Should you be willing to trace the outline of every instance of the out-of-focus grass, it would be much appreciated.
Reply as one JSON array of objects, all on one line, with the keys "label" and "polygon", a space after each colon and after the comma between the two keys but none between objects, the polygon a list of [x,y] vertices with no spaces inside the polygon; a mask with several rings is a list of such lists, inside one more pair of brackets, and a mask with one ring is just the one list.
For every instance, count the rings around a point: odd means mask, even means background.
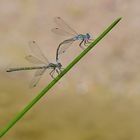
[{"label": "out-of-focus grass", "polygon": [[[101,140],[121,140],[128,139],[132,140],[139,139],[139,135],[140,123],[139,119],[140,115],[140,111],[139,107],[140,105],[139,101],[140,97],[139,95],[131,94],[123,93],[125,94],[115,94],[105,87],[96,84],[92,84],[86,94],[82,94],[76,90],[76,85],[69,82],[71,88],[63,89],[63,88],[58,91],[55,89],[47,96],[34,108],[24,118],[24,119],[17,124],[12,131],[9,131],[8,135],[3,138],[5,140],[9,139],[9,137],[14,140],[18,139],[25,140],[30,140],[35,139],[39,140],[50,139],[68,139],[78,140],[76,139],[85,140],[90,140],[94,139]],[[1,91],[0,98],[1,99],[0,104],[1,107],[0,112],[0,128],[3,128],[7,122],[11,120],[11,116],[14,117],[18,110],[20,110],[33,96],[32,92],[26,91],[22,87],[23,81],[15,81],[11,80],[10,88],[6,89],[7,85],[7,80],[5,80],[1,74],[1,80],[4,80],[0,84]]]},{"label": "out-of-focus grass", "polygon": [[[101,85],[97,85],[93,84],[87,94],[79,94],[78,95],[74,84],[71,88],[64,90],[62,89],[56,92],[55,89],[36,106],[31,112],[26,115],[24,119],[17,124],[3,139],[6,140],[10,137],[15,140],[18,139],[25,140],[37,139],[41,140],[48,139],[63,139],[71,140],[69,139],[78,140],[76,139],[85,140],[90,140],[94,139],[101,140],[110,140],[139,139],[139,126],[140,109],[136,107],[140,105],[139,100],[140,96],[134,96],[127,94],[118,95],[111,92],[106,88],[102,87]],[[11,116],[14,116],[21,107],[26,103],[27,103],[32,93],[27,95],[20,87],[18,91],[16,86],[11,85],[12,92],[6,91],[9,93],[1,93],[1,102],[0,119],[1,129],[11,118]],[[21,85],[18,83],[14,82],[14,85]],[[5,81],[3,83],[3,90],[5,85]],[[13,100],[16,98],[18,100]]]}]

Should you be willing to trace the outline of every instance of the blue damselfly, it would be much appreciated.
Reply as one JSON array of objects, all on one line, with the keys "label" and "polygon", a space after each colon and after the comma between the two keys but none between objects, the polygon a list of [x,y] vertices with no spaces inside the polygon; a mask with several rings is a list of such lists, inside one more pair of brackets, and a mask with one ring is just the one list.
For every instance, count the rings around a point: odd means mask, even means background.
[{"label": "blue damselfly", "polygon": [[[86,46],[87,43],[90,43],[91,38],[89,33],[83,34],[79,34],[73,29],[60,17],[56,17],[55,19],[54,17],[54,22],[56,23],[58,27],[57,28],[53,28],[52,31],[53,32],[59,35],[66,36],[72,36],[72,37],[61,42],[58,46],[56,53],[56,60],[57,62],[59,58],[58,58],[60,54],[64,53],[70,46],[73,42],[78,40],[80,41],[79,46],[81,49],[85,49],[84,48],[85,45]],[[84,44],[84,46],[82,45]]]}]

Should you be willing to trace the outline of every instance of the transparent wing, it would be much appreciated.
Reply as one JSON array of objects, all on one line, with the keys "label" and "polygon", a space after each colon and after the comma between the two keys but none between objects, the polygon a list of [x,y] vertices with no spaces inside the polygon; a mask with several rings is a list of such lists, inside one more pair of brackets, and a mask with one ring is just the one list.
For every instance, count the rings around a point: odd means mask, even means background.
[{"label": "transparent wing", "polygon": [[36,71],[32,80],[29,87],[31,88],[36,87],[36,86],[44,73],[46,69],[45,67],[44,69],[40,69]]},{"label": "transparent wing", "polygon": [[73,36],[73,34],[71,34],[71,33],[66,31],[63,29],[58,28],[55,28],[51,29],[52,32],[58,35],[65,36]]},{"label": "transparent wing", "polygon": [[47,68],[42,68],[44,69],[40,69],[35,72],[34,76],[39,76],[43,75],[46,69]]},{"label": "transparent wing", "polygon": [[66,40],[61,43],[59,48],[57,52],[57,56],[63,53],[65,53],[65,52],[71,45],[74,41],[75,40]]},{"label": "transparent wing", "polygon": [[54,21],[58,26],[60,28],[72,35],[78,35],[78,33],[73,29],[60,17],[56,17],[55,16]]},{"label": "transparent wing", "polygon": [[46,63],[40,60],[32,55],[27,55],[29,56],[25,56],[25,59],[31,63],[36,64],[46,64]]},{"label": "transparent wing", "polygon": [[40,49],[38,45],[35,41],[31,41],[30,43],[29,41],[29,45],[30,49],[35,56],[40,60],[43,62],[46,62],[44,63],[49,64],[49,62],[47,58],[45,56]]},{"label": "transparent wing", "polygon": [[38,83],[41,78],[41,76],[36,76],[38,77],[34,77],[29,86],[31,88],[32,88],[36,87]]}]

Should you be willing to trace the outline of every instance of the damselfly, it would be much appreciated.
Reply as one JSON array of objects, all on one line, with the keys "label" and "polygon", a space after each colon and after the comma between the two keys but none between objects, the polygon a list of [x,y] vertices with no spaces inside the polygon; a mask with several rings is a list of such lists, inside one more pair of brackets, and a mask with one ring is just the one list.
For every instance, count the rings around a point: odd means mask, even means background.
[{"label": "damselfly", "polygon": [[[91,38],[89,34],[90,33],[83,34],[79,34],[66,23],[62,18],[58,17],[57,16],[54,20],[54,21],[57,25],[58,26],[57,28],[53,28],[52,31],[53,32],[60,35],[64,36],[68,35],[66,36],[74,36],[70,38],[65,40],[59,44],[58,49],[57,47],[56,57],[56,61],[58,61],[58,59],[59,55],[65,52],[73,42],[79,40],[80,42],[79,47],[82,49],[84,49],[84,47],[86,44],[87,43],[91,43],[88,41],[92,39],[89,38]],[[84,46],[82,46],[83,44],[84,42]]]},{"label": "damselfly", "polygon": [[58,75],[61,71],[62,67],[61,63],[58,62],[54,63],[50,63],[47,58],[43,53],[35,41],[31,41],[30,43],[29,41],[29,46],[31,51],[33,54],[34,55],[29,55],[24,58],[31,63],[40,65],[41,63],[41,66],[26,67],[12,68],[7,69],[7,72],[11,72],[25,70],[36,70],[36,71],[33,78],[31,83],[30,86],[31,87],[35,87],[38,83],[41,77],[47,69],[51,69],[50,75],[54,80],[54,74],[56,71]]}]

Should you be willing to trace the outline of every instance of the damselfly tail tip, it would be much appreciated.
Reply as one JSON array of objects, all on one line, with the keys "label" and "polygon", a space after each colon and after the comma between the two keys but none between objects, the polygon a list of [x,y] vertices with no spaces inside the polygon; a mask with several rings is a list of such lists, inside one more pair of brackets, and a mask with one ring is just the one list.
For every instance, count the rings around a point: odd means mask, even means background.
[{"label": "damselfly tail tip", "polygon": [[11,70],[9,69],[7,69],[6,72],[11,72]]},{"label": "damselfly tail tip", "polygon": [[36,43],[35,39],[34,41],[33,39],[32,43]]}]

